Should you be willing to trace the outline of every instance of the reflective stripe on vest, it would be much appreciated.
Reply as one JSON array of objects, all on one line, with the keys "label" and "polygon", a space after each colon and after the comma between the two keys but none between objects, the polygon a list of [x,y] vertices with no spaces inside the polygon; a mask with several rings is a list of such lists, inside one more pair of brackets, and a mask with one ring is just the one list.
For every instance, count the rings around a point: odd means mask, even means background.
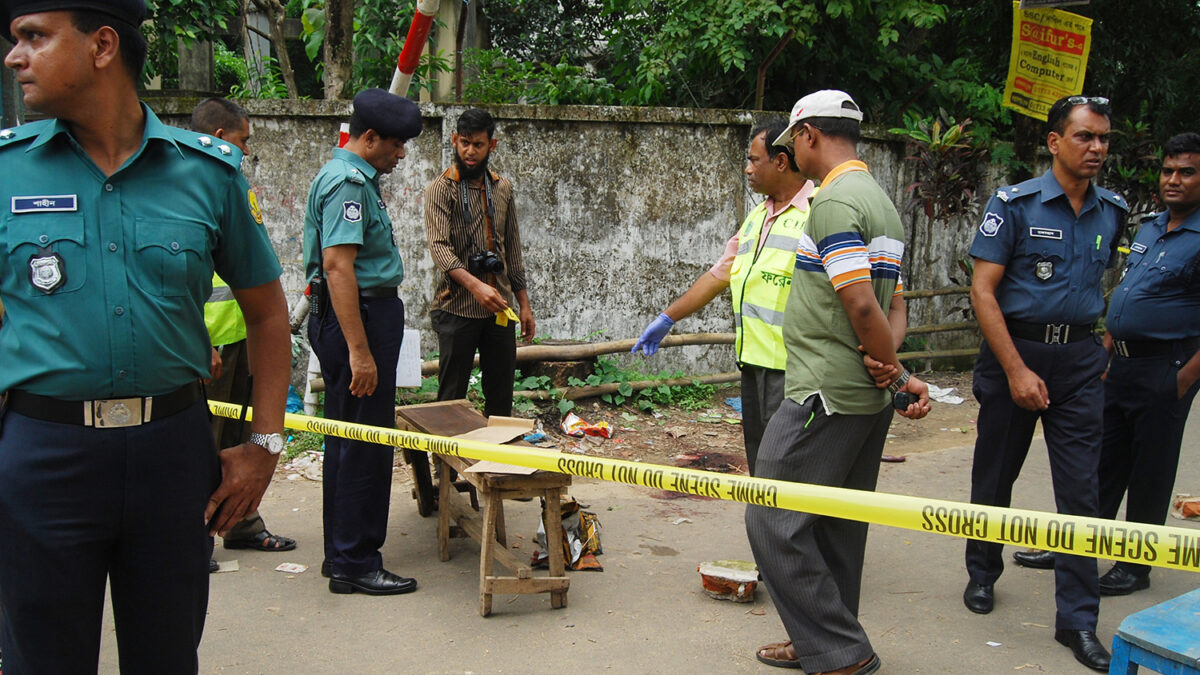
[{"label": "reflective stripe on vest", "polygon": [[738,250],[732,265],[730,282],[736,334],[735,349],[739,363],[780,370],[785,370],[787,357],[782,335],[783,316],[790,288],[799,240],[809,212],[790,206],[775,219],[760,251],[757,243],[768,214],[765,200],[747,216],[739,233]]},{"label": "reflective stripe on vest", "polygon": [[246,339],[246,329],[243,316],[230,288],[220,277],[214,274],[212,292],[204,307],[206,325],[213,346],[222,346]]}]

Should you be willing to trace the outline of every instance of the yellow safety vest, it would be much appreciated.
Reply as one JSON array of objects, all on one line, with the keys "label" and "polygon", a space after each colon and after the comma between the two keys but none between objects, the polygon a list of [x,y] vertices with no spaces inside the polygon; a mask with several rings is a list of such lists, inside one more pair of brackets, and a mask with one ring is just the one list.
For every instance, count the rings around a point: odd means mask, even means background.
[{"label": "yellow safety vest", "polygon": [[809,213],[790,206],[775,219],[760,251],[758,244],[768,213],[765,199],[746,218],[739,233],[737,253],[732,264],[730,282],[736,334],[735,349],[739,365],[747,364],[781,371],[785,369],[787,356],[782,334],[784,311],[790,290],[800,236]]},{"label": "yellow safety vest", "polygon": [[205,321],[213,347],[222,346],[246,339],[246,328],[242,313],[228,284],[214,273],[212,283],[212,292],[205,304]]}]

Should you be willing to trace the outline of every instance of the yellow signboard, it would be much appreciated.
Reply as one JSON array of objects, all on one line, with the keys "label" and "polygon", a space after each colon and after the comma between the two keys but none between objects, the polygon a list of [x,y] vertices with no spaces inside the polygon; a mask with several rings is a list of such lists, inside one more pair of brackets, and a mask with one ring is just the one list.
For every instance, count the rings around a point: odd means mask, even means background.
[{"label": "yellow signboard", "polygon": [[1048,110],[1054,102],[1062,97],[1081,94],[1091,45],[1091,19],[1058,9],[1020,10],[1018,1],[1013,1],[1014,25],[1009,69],[1003,99],[1003,105],[1031,117],[1046,121]]}]

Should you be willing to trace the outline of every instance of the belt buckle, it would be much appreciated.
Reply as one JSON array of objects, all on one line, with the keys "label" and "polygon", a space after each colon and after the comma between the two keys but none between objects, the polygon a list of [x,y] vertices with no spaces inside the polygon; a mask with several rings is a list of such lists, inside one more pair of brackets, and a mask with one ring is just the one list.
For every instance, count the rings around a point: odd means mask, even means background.
[{"label": "belt buckle", "polygon": [[1044,343],[1049,344],[1063,344],[1068,340],[1070,324],[1048,324],[1046,327]]},{"label": "belt buckle", "polygon": [[1127,342],[1123,340],[1114,340],[1113,343],[1114,350],[1118,355],[1127,358],[1131,357],[1130,356]]},{"label": "belt buckle", "polygon": [[145,421],[149,421],[151,399],[135,398],[93,400],[85,403],[85,425],[97,428],[120,428],[140,425]]}]

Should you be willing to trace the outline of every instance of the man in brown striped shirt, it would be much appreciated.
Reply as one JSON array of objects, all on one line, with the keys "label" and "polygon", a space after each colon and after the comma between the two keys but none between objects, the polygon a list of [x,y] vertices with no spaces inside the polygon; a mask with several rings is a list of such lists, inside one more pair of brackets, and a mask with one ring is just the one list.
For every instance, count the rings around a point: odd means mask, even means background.
[{"label": "man in brown striped shirt", "polygon": [[486,416],[511,414],[515,365],[515,328],[508,317],[514,296],[519,308],[522,341],[531,341],[535,333],[535,323],[526,287],[519,232],[511,182],[488,169],[488,159],[497,146],[494,118],[485,110],[469,109],[460,115],[452,139],[455,163],[429,185],[424,194],[427,237],[432,258],[440,271],[431,308],[431,320],[439,342],[439,400],[465,398],[476,349],[479,353]]}]

